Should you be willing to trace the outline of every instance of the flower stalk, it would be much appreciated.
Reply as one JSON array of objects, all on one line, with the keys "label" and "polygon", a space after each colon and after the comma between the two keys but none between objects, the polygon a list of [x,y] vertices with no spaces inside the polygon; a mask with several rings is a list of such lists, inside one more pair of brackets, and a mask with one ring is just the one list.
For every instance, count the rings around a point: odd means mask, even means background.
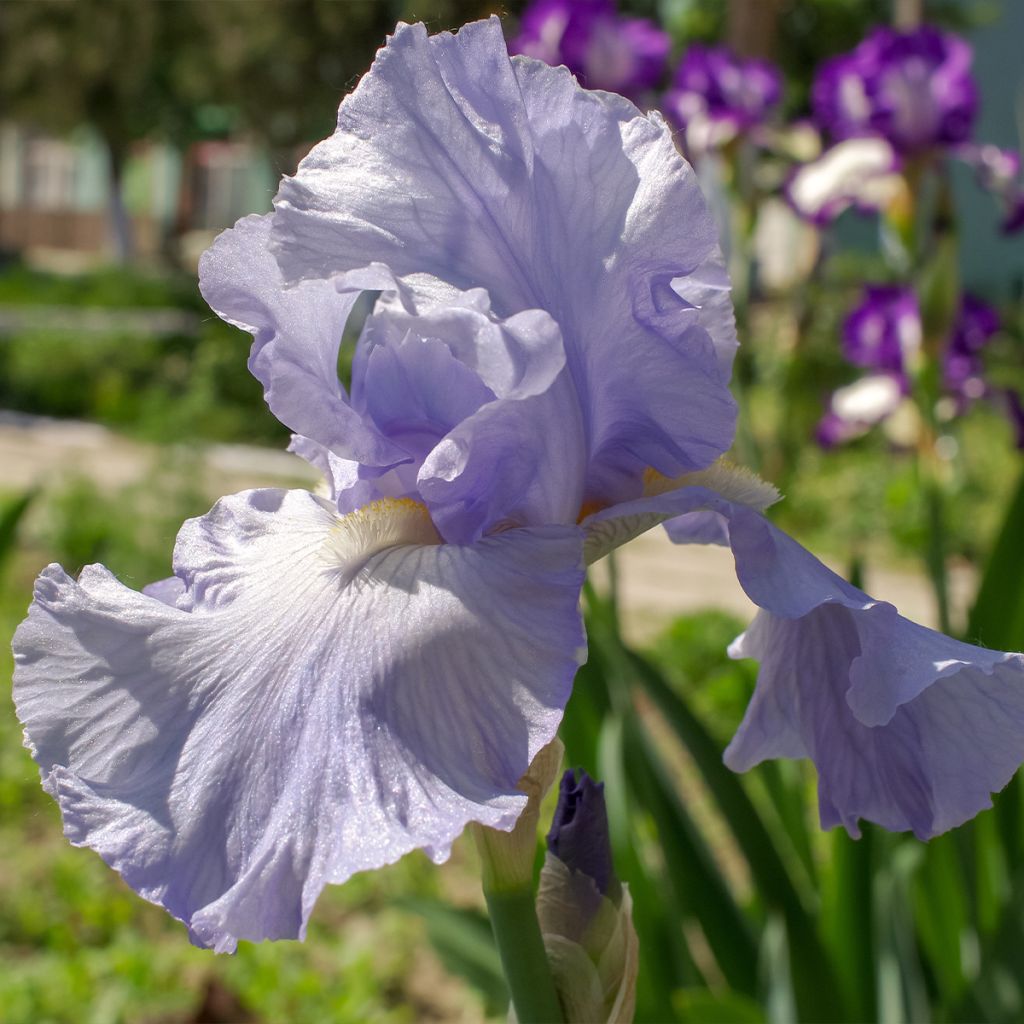
[{"label": "flower stalk", "polygon": [[522,1024],[561,1024],[563,1017],[535,909],[535,893],[532,885],[509,890],[490,888],[484,885],[484,894],[499,954],[517,1019]]},{"label": "flower stalk", "polygon": [[522,1024],[562,1024],[564,1017],[546,952],[536,911],[533,869],[537,842],[536,836],[541,802],[559,770],[564,752],[561,742],[556,738],[538,753],[525,776],[520,780],[519,787],[528,797],[527,806],[511,831],[505,832],[475,824],[471,828],[482,862],[482,887],[494,935],[516,1018]]}]

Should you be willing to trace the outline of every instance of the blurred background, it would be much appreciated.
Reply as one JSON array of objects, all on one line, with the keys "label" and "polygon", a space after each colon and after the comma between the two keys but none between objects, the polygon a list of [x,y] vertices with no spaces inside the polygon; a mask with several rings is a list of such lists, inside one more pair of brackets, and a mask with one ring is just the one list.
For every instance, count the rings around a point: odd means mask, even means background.
[{"label": "blurred background", "polygon": [[[5,0],[0,5],[0,636],[0,681],[10,682],[9,637],[25,612],[36,572],[54,559],[71,571],[99,560],[135,587],[168,575],[176,529],[223,494],[251,486],[312,483],[244,366],[249,338],[213,317],[197,293],[196,261],[216,233],[247,213],[268,211],[280,177],[333,128],[337,108],[398,20],[422,20],[435,32],[496,12],[513,50],[570,65],[585,84],[613,89],[667,116],[716,213],[734,279],[741,343],[735,383],[742,411],[734,457],[776,483],[787,497],[771,515],[838,570],[917,620],[1002,649],[1024,649],[1024,491],[1020,490],[1024,434],[1024,201],[1018,160],[1024,126],[1024,4],[1011,0],[568,0],[497,4],[466,0]],[[737,779],[719,761],[753,688],[754,666],[727,660],[725,650],[751,612],[720,550],[676,549],[653,534],[598,568],[587,605],[592,649],[563,730],[570,759],[607,782],[617,867],[634,892],[642,958],[638,1021],[1019,1021],[1024,1019],[1024,799],[1015,781],[976,822],[927,845],[867,828],[861,842],[817,829],[813,772],[801,764],[771,764]],[[507,1001],[480,898],[474,853],[462,845],[440,870],[418,854],[324,894],[305,944],[244,945],[234,958],[191,949],[183,928],[135,896],[91,852],[68,847],[8,703],[0,712],[0,1022],[467,1021],[504,1018]],[[876,121],[851,133],[830,115],[821,68],[885,25],[916,32],[924,24],[971,44],[977,103],[946,133],[908,141]],[[588,42],[581,52],[544,28],[577,17]],[[926,46],[909,73],[925,90],[936,75]],[[845,142],[882,139],[883,167]]]}]

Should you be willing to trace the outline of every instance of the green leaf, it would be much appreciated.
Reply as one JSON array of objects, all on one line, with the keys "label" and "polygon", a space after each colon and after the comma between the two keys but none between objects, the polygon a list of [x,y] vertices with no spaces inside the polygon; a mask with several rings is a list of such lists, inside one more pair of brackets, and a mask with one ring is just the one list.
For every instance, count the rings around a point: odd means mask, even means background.
[{"label": "green leaf", "polygon": [[926,1021],[934,1018],[930,1005],[917,943],[911,901],[912,879],[920,864],[924,849],[921,844],[895,836],[877,834],[882,850],[874,879],[875,950],[878,982],[878,1024],[903,1024],[907,1021]]},{"label": "green leaf", "polygon": [[759,895],[765,905],[780,912],[786,922],[794,970],[793,981],[802,1017],[817,1021],[843,1019],[834,970],[817,933],[814,920],[809,913],[774,842],[737,775],[723,764],[721,747],[710,735],[682,698],[647,660],[629,651],[630,663],[640,683],[667,720],[700,769],[703,781],[714,797],[718,808],[736,839],[750,868]]},{"label": "green leaf", "polygon": [[5,503],[0,510],[0,570],[5,563],[14,551],[20,522],[38,494],[37,490],[31,490]]},{"label": "green leaf", "polygon": [[612,713],[605,721],[600,738],[597,777],[604,782],[614,866],[617,876],[628,884],[633,901],[634,924],[644,943],[637,986],[637,1019],[667,1021],[674,1018],[669,994],[683,986],[703,983],[703,978],[692,958],[682,930],[683,910],[671,888],[661,876],[658,866],[652,863],[644,838],[647,830],[643,807],[631,799],[624,761],[622,720]]},{"label": "green leaf", "polygon": [[760,1006],[756,1001],[731,992],[715,993],[705,989],[681,989],[674,994],[673,1000],[679,1020],[687,1024],[765,1024],[765,1016]]},{"label": "green leaf", "polygon": [[624,722],[624,749],[630,788],[652,817],[664,855],[666,873],[680,902],[699,922],[720,970],[732,988],[751,996],[757,992],[757,947],[748,921],[736,903],[700,833],[687,812],[654,746],[654,739],[634,718]]},{"label": "green leaf", "polygon": [[762,1001],[766,1009],[768,1021],[772,1024],[788,1024],[799,1019],[791,982],[792,976],[791,961],[786,929],[780,917],[774,914],[767,921],[761,937],[762,953],[761,957],[763,994]]},{"label": "green leaf", "polygon": [[968,637],[971,641],[1002,650],[1024,650],[1024,589],[1021,585],[1021,567],[1024,563],[1024,474],[1007,509],[1006,515],[985,569],[976,599],[969,616]]},{"label": "green leaf", "polygon": [[962,945],[968,925],[966,891],[967,883],[957,848],[960,836],[955,833],[947,833],[930,841],[922,850],[922,859],[912,881],[913,904],[919,942],[931,965],[937,986],[944,1001],[953,1005],[960,997],[966,984],[962,960]]},{"label": "green leaf", "polygon": [[875,995],[876,989],[873,896],[875,834],[872,826],[864,824],[861,840],[854,840],[844,830],[836,829],[830,836],[830,852],[822,883],[823,895],[822,919],[844,995],[844,999],[853,1020],[871,1020],[875,1018]]}]

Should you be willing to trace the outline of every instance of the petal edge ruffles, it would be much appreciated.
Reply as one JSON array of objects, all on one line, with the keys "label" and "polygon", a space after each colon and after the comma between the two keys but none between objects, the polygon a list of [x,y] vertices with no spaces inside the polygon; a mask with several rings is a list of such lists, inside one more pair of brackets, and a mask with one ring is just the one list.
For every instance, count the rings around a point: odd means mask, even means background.
[{"label": "petal edge ruffles", "polygon": [[[222,500],[209,515],[185,525],[176,552],[176,574],[187,582],[193,603],[187,611],[127,589],[102,567],[87,566],[76,583],[54,565],[41,574],[30,615],[16,633],[15,702],[45,785],[61,806],[68,838],[96,850],[140,893],[188,924],[194,941],[226,952],[242,939],[301,937],[320,889],[421,847],[439,860],[469,820],[510,828],[524,802],[515,785],[535,754],[555,734],[585,643],[577,604],[582,574],[579,530],[572,527],[513,530],[465,548],[436,544],[389,547],[367,557],[328,539],[342,521],[326,503],[302,491],[251,491]],[[369,524],[368,541],[390,535]]]},{"label": "petal edge ruffles", "polygon": [[1024,655],[987,650],[952,639],[901,617],[892,605],[875,600],[840,578],[753,508],[728,500],[704,487],[689,487],[601,512],[582,523],[591,545],[603,536],[630,535],[662,518],[673,541],[731,545],[740,584],[760,610],[751,626],[730,647],[731,656],[756,658],[760,663],[757,686],[741,726],[725,753],[726,764],[741,772],[771,757],[810,758],[818,770],[822,826],[842,825],[856,837],[860,818],[927,839],[965,822],[990,805],[990,795],[1004,787],[1024,760]]}]

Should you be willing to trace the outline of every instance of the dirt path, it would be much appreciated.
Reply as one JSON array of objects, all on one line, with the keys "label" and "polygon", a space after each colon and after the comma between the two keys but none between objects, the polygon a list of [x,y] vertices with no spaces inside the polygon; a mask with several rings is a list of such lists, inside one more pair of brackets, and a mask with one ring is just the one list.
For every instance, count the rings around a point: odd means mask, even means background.
[{"label": "dirt path", "polygon": [[[708,608],[721,608],[747,621],[755,609],[736,582],[730,553],[722,548],[672,545],[659,528],[631,542],[618,556],[624,628],[632,639],[641,641],[654,635],[678,614]],[[36,485],[53,485],[72,475],[85,476],[103,486],[122,487],[146,478],[161,457],[161,448],[133,442],[99,425],[0,413],[0,486],[9,491]],[[201,485],[212,501],[221,495],[254,486],[313,486],[317,477],[307,464],[287,453],[240,445],[211,445],[200,449]],[[911,571],[868,566],[868,589],[876,598],[892,601],[907,617],[934,626],[934,610],[929,587],[923,577]],[[958,610],[964,608],[973,584],[971,572],[962,571],[952,574],[953,604]],[[599,563],[595,570],[598,582],[607,577]]]}]

